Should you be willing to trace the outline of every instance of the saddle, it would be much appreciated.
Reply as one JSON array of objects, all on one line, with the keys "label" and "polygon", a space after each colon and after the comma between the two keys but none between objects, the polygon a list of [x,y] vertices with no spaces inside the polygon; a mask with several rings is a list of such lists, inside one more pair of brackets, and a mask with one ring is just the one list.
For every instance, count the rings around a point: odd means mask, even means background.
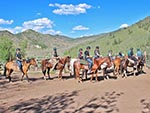
[{"label": "saddle", "polygon": [[80,59],[80,64],[84,65],[88,65],[88,62],[86,60]]},{"label": "saddle", "polygon": [[134,64],[135,62],[135,61],[129,58],[128,59],[131,64]]}]

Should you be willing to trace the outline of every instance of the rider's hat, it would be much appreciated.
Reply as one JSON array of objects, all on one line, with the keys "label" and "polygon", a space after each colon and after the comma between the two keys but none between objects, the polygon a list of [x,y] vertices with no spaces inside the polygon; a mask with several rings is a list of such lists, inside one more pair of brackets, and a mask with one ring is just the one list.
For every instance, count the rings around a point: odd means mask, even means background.
[{"label": "rider's hat", "polygon": [[96,49],[99,49],[99,46],[96,46]]},{"label": "rider's hat", "polygon": [[140,51],[139,47],[138,49],[137,47],[137,51]]},{"label": "rider's hat", "polygon": [[86,49],[91,49],[91,47],[89,46],[87,46]]},{"label": "rider's hat", "polygon": [[130,50],[133,50],[133,48],[130,48]]},{"label": "rider's hat", "polygon": [[80,48],[79,51],[82,51],[84,49]]},{"label": "rider's hat", "polygon": [[57,50],[56,46],[55,48],[54,46],[53,50]]},{"label": "rider's hat", "polygon": [[20,48],[16,48],[16,51],[20,51]]}]

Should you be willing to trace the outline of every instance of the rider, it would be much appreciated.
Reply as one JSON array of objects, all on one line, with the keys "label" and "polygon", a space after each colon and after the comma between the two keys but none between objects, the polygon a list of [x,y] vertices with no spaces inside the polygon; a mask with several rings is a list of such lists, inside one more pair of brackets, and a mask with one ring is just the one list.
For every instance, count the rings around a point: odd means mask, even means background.
[{"label": "rider", "polygon": [[137,64],[137,60],[135,56],[134,55],[133,48],[129,48],[131,49],[128,51],[128,58],[129,58],[134,61],[134,68]]},{"label": "rider", "polygon": [[93,62],[90,55],[89,51],[91,48],[92,47],[88,46],[87,45],[86,50],[84,53],[85,60],[90,64],[88,65],[89,69],[88,73],[92,72],[91,71],[92,65],[93,67]]},{"label": "rider", "polygon": [[83,59],[83,49],[81,47],[79,50],[78,57],[80,60]]},{"label": "rider", "polygon": [[120,58],[124,57],[124,55],[121,51],[120,53],[119,51],[118,56]]},{"label": "rider", "polygon": [[101,57],[100,56],[99,45],[98,47],[97,45],[94,51],[94,56],[95,54],[94,59]]},{"label": "rider", "polygon": [[144,57],[142,52],[138,47],[136,55],[138,60],[138,65],[141,60],[143,64],[144,62],[144,58],[143,60]]},{"label": "rider", "polygon": [[113,57],[112,50],[109,50],[108,52],[108,56],[111,60],[111,62],[114,58]]},{"label": "rider", "polygon": [[143,56],[143,54],[139,48],[138,47],[136,55],[138,58],[139,59],[141,59]]},{"label": "rider", "polygon": [[15,55],[16,59],[16,63],[17,63],[21,72],[23,72],[22,63],[22,56],[20,48],[17,48],[16,51]]},{"label": "rider", "polygon": [[54,70],[56,65],[59,61],[59,55],[57,53],[57,48],[55,46],[53,49],[53,53],[52,60],[54,64],[52,70]]}]

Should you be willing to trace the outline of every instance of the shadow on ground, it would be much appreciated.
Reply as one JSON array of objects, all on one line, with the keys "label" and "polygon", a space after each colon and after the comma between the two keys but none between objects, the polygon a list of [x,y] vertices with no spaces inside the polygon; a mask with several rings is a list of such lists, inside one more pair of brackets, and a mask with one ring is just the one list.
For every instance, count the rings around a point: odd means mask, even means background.
[{"label": "shadow on ground", "polygon": [[43,113],[41,112],[48,113],[85,113],[95,113],[93,112],[100,113],[98,112],[110,113],[115,112],[115,113],[119,112],[119,108],[117,106],[117,102],[120,96],[124,94],[125,93],[118,93],[114,91],[112,92],[105,92],[103,96],[95,97],[96,98],[87,99],[89,100],[86,104],[82,105],[79,105],[77,101],[75,101],[75,96],[76,98],[79,94],[79,91],[74,91],[70,93],[66,93],[57,94],[53,96],[45,96],[41,98],[35,98],[25,101],[20,100],[20,102],[18,102],[18,104],[11,106],[7,109],[0,108],[1,112],[15,112],[24,113],[28,112],[37,113]]},{"label": "shadow on ground", "polygon": [[150,113],[150,100],[144,99],[143,99],[140,101],[143,107],[142,113]]}]

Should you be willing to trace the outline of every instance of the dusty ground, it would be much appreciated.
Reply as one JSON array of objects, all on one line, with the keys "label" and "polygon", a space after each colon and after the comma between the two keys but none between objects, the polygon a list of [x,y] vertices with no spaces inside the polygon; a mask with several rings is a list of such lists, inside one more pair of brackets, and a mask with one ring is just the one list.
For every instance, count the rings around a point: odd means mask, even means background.
[{"label": "dusty ground", "polygon": [[51,113],[55,112],[66,113],[92,113],[90,112],[97,113],[150,113],[150,69],[145,69],[146,74],[141,74],[135,77],[129,75],[128,78],[122,78],[116,79],[112,77],[108,80],[102,80],[101,77],[102,74],[99,74],[100,78],[99,82],[92,82],[92,83],[88,80],[81,83],[77,83],[74,78],[70,77],[69,74],[65,74],[63,80],[58,80],[56,75],[50,76],[54,79],[45,81],[42,77],[42,73],[29,71],[30,82],[28,83],[25,79],[23,82],[19,80],[19,73],[13,73],[12,78],[13,76],[13,80],[12,84],[7,82],[9,81],[0,76],[0,113],[27,113],[25,112],[32,113]]}]

